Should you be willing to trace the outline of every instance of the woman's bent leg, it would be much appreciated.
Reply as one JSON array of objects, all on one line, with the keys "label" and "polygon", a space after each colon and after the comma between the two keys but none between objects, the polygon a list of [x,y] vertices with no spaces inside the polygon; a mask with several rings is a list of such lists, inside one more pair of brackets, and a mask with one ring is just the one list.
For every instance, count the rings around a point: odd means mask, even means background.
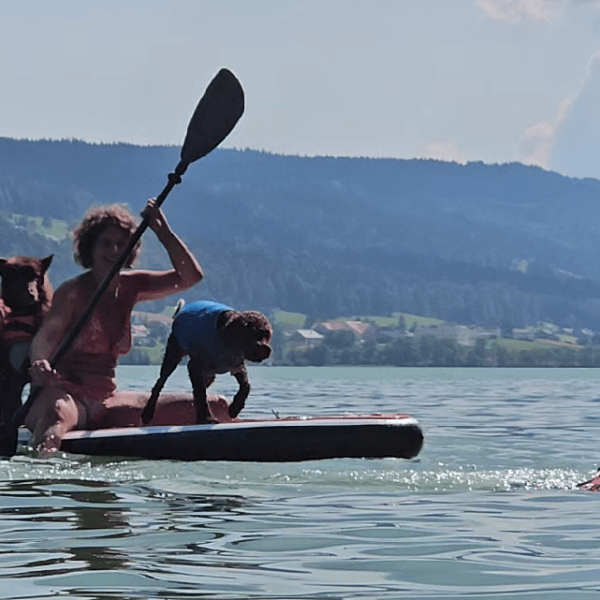
[{"label": "woman's bent leg", "polygon": [[[149,398],[149,393],[129,392],[118,392],[104,402],[105,411],[102,419],[93,423],[90,427],[99,428],[142,426],[141,414]],[[154,416],[151,425],[189,425],[196,424],[196,414],[192,394],[180,393],[160,393]],[[227,401],[223,396],[209,395],[208,402],[215,419],[219,421],[231,421],[227,414]]]},{"label": "woman's bent leg", "polygon": [[55,387],[43,389],[31,408],[25,420],[25,424],[33,434],[31,443],[34,448],[44,454],[59,450],[62,439],[67,432],[73,429],[85,427],[85,410],[74,399],[70,394],[66,393],[63,389]]}]

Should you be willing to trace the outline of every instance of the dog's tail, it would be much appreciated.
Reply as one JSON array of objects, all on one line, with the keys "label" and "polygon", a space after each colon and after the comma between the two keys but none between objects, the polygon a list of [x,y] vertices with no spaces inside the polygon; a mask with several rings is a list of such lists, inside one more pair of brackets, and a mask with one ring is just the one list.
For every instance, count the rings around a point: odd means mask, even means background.
[{"label": "dog's tail", "polygon": [[184,306],[185,304],[185,300],[183,299],[179,299],[177,303],[177,305],[174,312],[172,316],[172,318],[175,318],[180,311]]}]

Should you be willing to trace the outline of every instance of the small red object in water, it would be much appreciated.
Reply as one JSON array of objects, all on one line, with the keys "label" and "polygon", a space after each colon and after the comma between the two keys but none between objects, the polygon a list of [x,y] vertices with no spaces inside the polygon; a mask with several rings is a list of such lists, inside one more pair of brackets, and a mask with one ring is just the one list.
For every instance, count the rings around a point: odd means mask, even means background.
[{"label": "small red object in water", "polygon": [[600,468],[598,472],[592,479],[588,480],[579,484],[577,484],[577,488],[587,491],[600,491]]}]

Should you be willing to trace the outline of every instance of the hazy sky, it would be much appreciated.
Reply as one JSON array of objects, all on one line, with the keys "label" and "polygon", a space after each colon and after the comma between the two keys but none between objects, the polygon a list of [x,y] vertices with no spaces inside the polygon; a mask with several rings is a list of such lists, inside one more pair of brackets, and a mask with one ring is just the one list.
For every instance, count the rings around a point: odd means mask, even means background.
[{"label": "hazy sky", "polygon": [[[123,141],[141,144],[181,144],[194,105],[217,70],[226,65],[238,76],[246,92],[246,114],[223,146],[302,155],[421,157],[501,163],[517,160],[559,170],[571,175],[600,177],[600,102],[585,102],[586,112],[577,116],[579,102],[592,89],[600,53],[600,0],[0,0],[0,136],[23,138],[75,138],[91,141]],[[598,157],[597,173],[593,162],[584,168],[576,155]],[[560,154],[571,161],[553,159]]]}]

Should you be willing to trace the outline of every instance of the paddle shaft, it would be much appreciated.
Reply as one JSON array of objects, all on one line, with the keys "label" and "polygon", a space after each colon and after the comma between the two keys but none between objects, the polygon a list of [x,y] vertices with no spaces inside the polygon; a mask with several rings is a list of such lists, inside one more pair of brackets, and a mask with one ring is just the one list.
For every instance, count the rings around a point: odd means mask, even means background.
[{"label": "paddle shaft", "polygon": [[[58,347],[53,353],[50,360],[50,365],[54,369],[69,350],[89,319],[100,299],[114,278],[123,267],[133,249],[149,225],[149,217],[145,216],[132,235],[127,246],[97,289],[81,316]],[[174,186],[181,182],[181,177],[187,168],[188,164],[181,160],[173,173],[169,174],[168,182],[155,201],[156,206],[160,207]],[[31,391],[26,401],[13,416],[10,426],[16,429],[21,425],[33,403],[43,388],[35,385]]]},{"label": "paddle shaft", "polygon": [[[167,184],[156,200],[156,206],[160,207],[173,187],[179,183],[189,164],[205,156],[220,144],[232,130],[244,112],[244,92],[237,78],[228,69],[222,68],[210,83],[192,115],[180,155],[181,159],[173,173],[169,174]],[[131,252],[149,225],[149,217],[146,215],[130,239],[128,245],[96,291],[82,315],[50,357],[50,365],[54,369],[69,350],[90,317],[95,307],[115,276],[122,268]],[[0,456],[11,457],[16,453],[18,440],[18,428],[23,422],[33,403],[41,391],[42,386],[33,386],[26,401],[13,416],[9,422],[0,424]]]}]

